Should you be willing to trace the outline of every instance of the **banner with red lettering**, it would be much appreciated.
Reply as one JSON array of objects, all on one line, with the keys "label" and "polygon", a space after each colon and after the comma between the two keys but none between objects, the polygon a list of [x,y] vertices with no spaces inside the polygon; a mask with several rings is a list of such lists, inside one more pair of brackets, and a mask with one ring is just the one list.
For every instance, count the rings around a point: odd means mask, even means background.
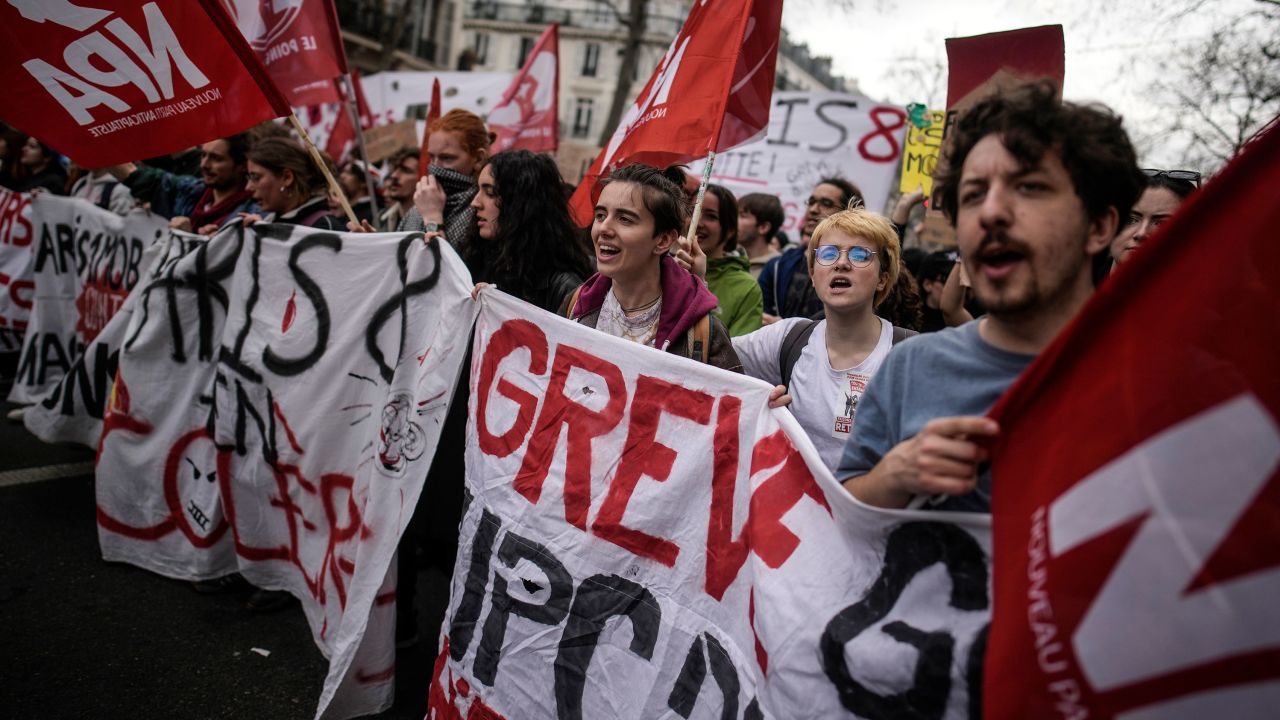
[{"label": "banner with red lettering", "polygon": [[223,6],[277,86],[292,106],[303,106],[340,101],[331,80],[347,72],[347,63],[333,0],[220,0]]},{"label": "banner with red lettering", "polygon": [[33,227],[31,221],[31,195],[0,187],[0,353],[19,352],[34,301],[33,252]]},{"label": "banner with red lettering", "polygon": [[[852,179],[861,191],[869,209],[880,210],[887,204],[901,156],[907,119],[901,108],[854,94],[827,92],[775,92],[766,136],[716,156],[711,181],[722,184],[738,195],[757,192],[777,195],[782,202],[786,218],[781,229],[796,238],[804,222],[806,201],[821,178],[835,176]],[[700,176],[705,161],[690,163],[690,172]]]},{"label": "banner with red lettering", "polygon": [[624,164],[643,163],[659,167],[706,157],[709,151],[723,152],[744,143],[763,131],[768,122],[780,31],[782,3],[751,0],[709,0],[695,4],[676,38],[632,106],[626,112],[614,134],[584,176],[571,200],[571,210],[580,226],[590,222],[598,192],[598,180]]},{"label": "banner with red lettering", "polygon": [[165,219],[140,209],[122,217],[81,199],[42,194],[34,197],[31,207],[34,303],[8,401],[21,404],[37,403],[72,369],[80,355],[119,310],[132,289],[144,275],[152,258],[148,249],[167,232]]},{"label": "banner with red lettering", "polygon": [[458,556],[429,700],[431,718],[731,718],[965,716],[978,697],[981,643],[989,617],[987,515],[875,510],[856,502],[837,484],[790,413],[767,408],[770,387],[762,382],[624,341],[535,308],[496,291],[485,290],[475,331],[467,451],[467,489]]},{"label": "banner with red lettering", "polygon": [[119,0],[106,9],[63,2],[16,0],[0,5],[0,65],[9,69],[0,119],[46,142],[84,167],[92,168],[161,155],[238,132],[264,120],[289,114],[289,107],[216,0]]},{"label": "banner with red lettering", "polygon": [[[1146,719],[1275,717],[1280,666],[1280,338],[1280,248],[1274,237],[1280,218],[1280,132],[1272,130],[1247,148],[1108,278],[1086,307],[992,411],[1004,430],[993,456],[997,615],[989,640],[984,703],[987,718],[1068,717]],[[1222,271],[1204,265],[1207,247],[1229,263]]]},{"label": "banner with red lettering", "polygon": [[472,316],[471,281],[461,261],[445,243],[423,244],[421,234],[336,234],[288,225],[257,224],[247,231],[237,222],[182,256],[168,260],[141,290],[120,357],[118,375],[103,430],[96,472],[99,537],[104,559],[132,564],[171,577],[196,581],[238,572],[257,587],[288,591],[300,600],[318,646],[331,663],[315,717],[346,718],[381,712],[391,705],[394,687],[395,548],[420,494],[464,354]]},{"label": "banner with red lettering", "polygon": [[490,154],[512,149],[524,149],[536,152],[553,152],[558,148],[559,130],[558,114],[559,100],[559,24],[553,23],[537,40],[523,66],[497,105],[489,112],[486,121],[496,138],[490,149]]}]

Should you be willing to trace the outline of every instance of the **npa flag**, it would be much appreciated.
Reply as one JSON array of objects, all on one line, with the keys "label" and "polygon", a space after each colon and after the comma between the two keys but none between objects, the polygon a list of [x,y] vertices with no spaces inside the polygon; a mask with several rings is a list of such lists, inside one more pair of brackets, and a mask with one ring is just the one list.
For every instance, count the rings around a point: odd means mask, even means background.
[{"label": "npa flag", "polygon": [[[1275,718],[1280,674],[1280,274],[1280,247],[1274,239],[1280,220],[1280,132],[1273,130],[1250,145],[1207,187],[1182,205],[1172,221],[1109,280],[1070,326],[1037,360],[992,412],[1005,430],[994,453],[995,616],[984,675],[987,718]],[[1227,261],[1219,267],[1205,253]]]},{"label": "npa flag", "polygon": [[293,106],[305,106],[339,101],[340,97],[331,80],[347,72],[346,57],[332,0],[221,0],[222,4],[277,85]]},{"label": "npa flag", "polygon": [[762,132],[768,124],[780,28],[781,3],[750,0],[709,0],[695,5],[670,48],[605,147],[585,175],[569,204],[578,224],[588,224],[599,191],[598,181],[622,165],[639,162],[659,167],[687,162],[738,146]]},{"label": "npa flag", "polygon": [[46,142],[84,167],[102,167],[142,157],[156,156],[236,133],[262,121],[289,114],[288,105],[216,0],[183,1],[179,0],[116,0],[108,9],[39,0],[12,0],[0,5],[0,66],[8,68],[0,119]]},{"label": "npa flag", "polygon": [[554,152],[558,146],[559,63],[558,24],[552,24],[538,39],[524,65],[498,103],[488,115],[487,122],[496,139],[490,149],[490,154],[512,149],[524,149],[536,152]]}]

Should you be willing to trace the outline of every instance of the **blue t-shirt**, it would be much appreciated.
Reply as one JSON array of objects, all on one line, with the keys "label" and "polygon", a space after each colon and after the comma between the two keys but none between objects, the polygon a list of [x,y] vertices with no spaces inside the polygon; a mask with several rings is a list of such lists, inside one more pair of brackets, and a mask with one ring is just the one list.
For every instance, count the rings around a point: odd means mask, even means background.
[{"label": "blue t-shirt", "polygon": [[[846,446],[836,476],[841,479],[867,474],[895,445],[916,435],[927,422],[938,417],[984,415],[1035,356],[1008,352],[997,348],[983,340],[978,333],[980,319],[961,326],[911,338],[895,346],[875,376],[871,379],[859,404],[854,432]],[[977,490],[962,496],[947,496],[928,506],[940,510],[990,512],[990,471],[984,468],[980,473]]]}]

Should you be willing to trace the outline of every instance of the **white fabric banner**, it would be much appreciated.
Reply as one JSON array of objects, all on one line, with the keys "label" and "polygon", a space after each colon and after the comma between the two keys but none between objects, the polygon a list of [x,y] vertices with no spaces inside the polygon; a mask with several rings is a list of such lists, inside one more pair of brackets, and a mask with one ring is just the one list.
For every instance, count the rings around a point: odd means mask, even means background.
[{"label": "white fabric banner", "polygon": [[623,341],[544,312],[495,291],[484,291],[475,335],[467,452],[467,499],[451,596],[432,682],[428,718],[611,718],[968,717],[980,697],[979,660],[989,614],[989,519],[986,515],[878,510],[857,503],[836,483],[789,412],[768,410],[768,384]]},{"label": "white fabric banner", "polygon": [[[906,114],[901,108],[859,95],[828,92],[789,92],[774,92],[768,130],[764,138],[716,156],[711,181],[727,187],[737,196],[755,192],[779,195],[787,217],[782,228],[794,242],[798,239],[806,209],[805,202],[820,178],[838,176],[853,182],[863,193],[867,208],[880,213],[885,210],[901,158],[907,123]],[[691,163],[691,172],[700,176],[705,162]]]},{"label": "white fabric banner", "polygon": [[28,431],[47,443],[72,442],[96,449],[101,434],[103,414],[113,385],[118,363],[120,349],[143,283],[153,283],[168,259],[180,257],[189,250],[192,242],[204,242],[199,236],[171,231],[167,241],[149,244],[145,249],[139,266],[147,268],[141,281],[130,291],[123,303],[92,341],[85,346],[66,373],[33,405],[29,406],[23,416],[23,422]]},{"label": "white fabric banner", "polygon": [[97,469],[99,537],[104,557],[184,580],[207,579],[238,571],[259,588],[287,590],[301,600],[316,642],[331,664],[315,716],[346,719],[389,708],[393,697],[395,578],[392,557],[421,491],[461,363],[474,312],[468,273],[448,244],[423,245],[421,235],[328,233],[294,226],[258,224],[245,231],[237,222],[180,258],[167,260],[138,297],[119,362],[119,374],[106,419]]},{"label": "white fabric banner", "polygon": [[18,352],[21,348],[23,334],[28,324],[33,301],[34,290],[32,245],[34,236],[31,220],[31,195],[0,187],[0,353]]},{"label": "white fabric banner", "polygon": [[40,194],[31,203],[31,225],[33,233],[34,308],[25,334],[15,379],[8,401],[27,405],[39,401],[71,368],[87,344],[92,342],[123,304],[129,292],[147,270],[144,254],[147,248],[167,233],[167,220],[141,209],[122,217],[80,199]]}]

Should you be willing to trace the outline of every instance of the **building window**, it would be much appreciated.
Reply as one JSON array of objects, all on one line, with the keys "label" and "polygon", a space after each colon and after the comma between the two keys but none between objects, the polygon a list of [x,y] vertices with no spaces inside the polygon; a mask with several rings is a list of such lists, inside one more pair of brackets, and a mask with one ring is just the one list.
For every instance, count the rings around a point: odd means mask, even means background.
[{"label": "building window", "polygon": [[581,75],[585,77],[596,77],[600,54],[600,47],[599,43],[589,42],[584,45],[583,65],[582,63]]},{"label": "building window", "polygon": [[573,137],[584,138],[590,136],[593,110],[593,99],[589,98],[577,98],[576,103],[574,117],[574,122],[572,132]]},{"label": "building window", "polygon": [[475,36],[474,52],[475,56],[475,63],[478,65],[486,65],[488,61],[488,57],[490,38],[489,33],[482,33],[478,32]]},{"label": "building window", "polygon": [[533,48],[536,38],[525,36],[520,37],[520,46],[518,58],[515,67],[518,70],[523,67],[527,59]]}]

